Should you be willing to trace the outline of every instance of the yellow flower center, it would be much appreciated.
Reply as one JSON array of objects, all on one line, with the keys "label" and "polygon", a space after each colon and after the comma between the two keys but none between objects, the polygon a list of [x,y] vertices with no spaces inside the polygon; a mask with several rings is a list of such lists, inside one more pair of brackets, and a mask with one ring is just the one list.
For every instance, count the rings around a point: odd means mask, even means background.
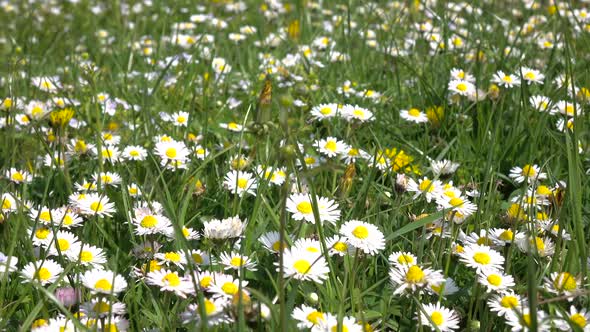
[{"label": "yellow flower center", "polygon": [[369,235],[368,229],[365,226],[359,225],[352,231],[352,233],[356,238],[363,239],[367,238]]},{"label": "yellow flower center", "polygon": [[419,266],[415,265],[412,265],[408,270],[405,277],[406,281],[410,283],[418,283],[422,282],[425,276],[424,272],[423,271]]},{"label": "yellow flower center", "polygon": [[238,292],[239,288],[232,282],[227,282],[223,284],[221,288],[223,292],[224,292],[229,295],[234,295]]},{"label": "yellow flower center", "polygon": [[60,250],[61,251],[67,251],[70,247],[70,243],[68,240],[64,239],[58,239],[57,242],[58,247]]},{"label": "yellow flower center", "polygon": [[50,232],[51,231],[47,228],[40,228],[36,230],[35,235],[38,239],[45,239],[49,236]]},{"label": "yellow flower center", "polygon": [[165,155],[169,158],[175,158],[177,154],[177,152],[175,148],[174,147],[170,147],[165,151]]},{"label": "yellow flower center", "polygon": [[92,261],[93,259],[93,255],[91,251],[82,251],[80,255],[80,258],[81,262],[87,263]]},{"label": "yellow flower center", "polygon": [[164,255],[166,260],[173,262],[178,262],[181,260],[181,256],[178,253],[174,252],[168,252]]},{"label": "yellow flower center", "polygon": [[205,307],[205,311],[207,315],[211,315],[212,314],[216,311],[216,307],[214,303],[211,301],[207,299],[205,299],[204,303]]},{"label": "yellow flower center", "polygon": [[112,290],[112,286],[110,282],[106,279],[103,278],[103,279],[98,280],[93,287],[99,290],[110,292]]},{"label": "yellow flower center", "polygon": [[353,115],[360,118],[364,117],[365,113],[361,110],[360,109],[356,109],[353,111]]},{"label": "yellow flower center", "polygon": [[145,228],[151,228],[155,227],[158,223],[158,219],[152,215],[147,215],[149,216],[146,216],[141,220],[140,225]]},{"label": "yellow flower center", "polygon": [[171,286],[174,287],[176,287],[180,285],[180,279],[176,273],[168,273],[162,278],[162,282],[166,283]]},{"label": "yellow flower center", "polygon": [[45,267],[41,267],[37,272],[36,275],[37,279],[41,281],[46,281],[50,279],[52,275],[50,271],[50,270]]},{"label": "yellow flower center", "polygon": [[110,311],[110,305],[107,303],[103,301],[99,301],[101,302],[97,302],[93,307],[93,311],[100,314],[107,313]]},{"label": "yellow flower center", "polygon": [[415,108],[410,108],[412,109],[408,110],[408,114],[413,117],[418,117],[420,115],[420,111],[419,110]]},{"label": "yellow flower center", "polygon": [[484,252],[478,252],[473,255],[473,260],[479,264],[484,265],[486,265],[490,263],[491,259],[490,255]]},{"label": "yellow flower center", "polygon": [[444,318],[442,314],[438,311],[434,311],[431,315],[430,317],[432,321],[435,325],[439,326],[444,322]]},{"label": "yellow flower center", "polygon": [[15,181],[19,181],[19,182],[24,180],[23,174],[19,172],[16,172],[11,175],[11,179]]},{"label": "yellow flower center", "polygon": [[422,180],[419,186],[420,191],[424,191],[431,192],[434,190],[434,187],[429,179],[425,179],[423,180]]},{"label": "yellow flower center", "polygon": [[302,274],[306,274],[310,269],[311,268],[311,264],[306,260],[302,259],[298,260],[293,264],[293,266],[296,270],[298,272]]},{"label": "yellow flower center", "polygon": [[397,260],[399,264],[412,264],[414,263],[414,259],[412,256],[404,254],[403,254],[399,256]]},{"label": "yellow flower center", "polygon": [[527,72],[524,76],[526,79],[533,80],[537,77],[536,76],[533,72]]},{"label": "yellow flower center", "polygon": [[503,77],[503,81],[509,83],[513,82],[512,81],[512,77],[508,75],[506,75]]},{"label": "yellow flower center", "polygon": [[244,178],[239,178],[237,181],[237,186],[241,189],[246,189],[248,184],[248,180]]},{"label": "yellow flower center", "polygon": [[574,323],[582,328],[586,327],[587,323],[586,318],[582,315],[578,313],[574,314],[575,315],[570,316],[570,320],[574,322]]},{"label": "yellow flower center", "polygon": [[192,253],[192,255],[191,255],[193,259],[193,261],[197,264],[202,264],[204,260],[203,261],[203,257],[200,254],[196,253]]},{"label": "yellow flower center", "polygon": [[512,241],[514,235],[513,232],[509,229],[502,232],[499,237],[501,240],[508,241]]},{"label": "yellow flower center", "polygon": [[311,203],[307,202],[308,201],[304,201],[300,203],[296,207],[298,211],[303,214],[309,214],[313,212]]},{"label": "yellow flower center", "polygon": [[7,199],[4,199],[2,203],[2,209],[10,209],[12,206],[11,202]]},{"label": "yellow flower center", "polygon": [[306,318],[309,322],[311,322],[315,325],[319,324],[320,320],[323,321],[324,319],[324,314],[321,312],[317,311],[313,311],[307,315]]},{"label": "yellow flower center", "polygon": [[227,124],[227,127],[230,129],[238,130],[238,124],[234,122],[231,122]]},{"label": "yellow flower center", "polygon": [[203,288],[208,288],[210,286],[213,279],[211,276],[204,276],[200,281],[200,286]]},{"label": "yellow flower center", "polygon": [[136,150],[132,150],[129,152],[130,156],[134,157],[138,157],[140,155],[138,151]]},{"label": "yellow flower center", "polygon": [[462,206],[464,202],[461,198],[457,197],[454,197],[450,199],[449,203],[454,207],[460,207]]},{"label": "yellow flower center", "polygon": [[325,144],[324,148],[330,151],[335,152],[337,149],[337,145],[335,141],[329,141]]},{"label": "yellow flower center", "polygon": [[306,157],[304,161],[305,161],[306,165],[310,165],[314,164],[316,160],[314,159],[316,158],[310,157]]},{"label": "yellow flower center", "polygon": [[567,272],[561,272],[555,279],[554,283],[554,287],[558,290],[568,291],[572,291],[576,289],[577,287],[577,282],[574,276]]},{"label": "yellow flower center", "polygon": [[46,222],[51,222],[51,215],[49,211],[42,211],[39,216],[39,220]]},{"label": "yellow flower center", "polygon": [[178,117],[177,118],[177,122],[182,124],[183,123],[187,122],[186,121],[186,118],[184,116],[180,116]]},{"label": "yellow flower center", "polygon": [[532,240],[530,241],[532,246],[536,244],[536,248],[540,251],[544,251],[545,247],[545,244],[542,238],[538,237],[535,237],[534,241],[534,244]]},{"label": "yellow flower center", "polygon": [[103,204],[101,202],[97,201],[98,202],[93,202],[90,206],[91,210],[95,212],[99,212],[103,210],[104,208]]},{"label": "yellow flower center", "polygon": [[518,300],[515,296],[509,295],[505,295],[507,296],[503,296],[500,302],[500,305],[505,308],[513,308],[517,306],[518,304]]},{"label": "yellow flower center", "polygon": [[534,177],[536,174],[536,172],[532,165],[525,165],[522,169],[522,175],[528,177]]},{"label": "yellow flower center", "polygon": [[491,285],[496,286],[496,287],[501,285],[502,281],[502,277],[496,274],[490,274],[487,278],[487,280]]},{"label": "yellow flower center", "polygon": [[231,265],[235,267],[239,267],[243,265],[243,259],[240,257],[233,257],[230,261],[230,265]]},{"label": "yellow flower center", "polygon": [[348,248],[348,246],[343,242],[337,242],[333,245],[333,249],[339,252],[345,252]]},{"label": "yellow flower center", "polygon": [[67,226],[72,224],[73,223],[73,219],[70,215],[66,215],[63,219],[63,224]]},{"label": "yellow flower center", "polygon": [[[338,332],[338,326],[336,325],[332,327],[330,331],[333,332]],[[347,332],[349,331],[347,327],[344,325],[341,326],[341,331],[343,332]]]},{"label": "yellow flower center", "polygon": [[329,107],[323,107],[320,109],[320,113],[324,115],[328,115],[332,113],[332,109]]},{"label": "yellow flower center", "polygon": [[456,85],[456,89],[462,92],[468,91],[467,90],[467,85],[464,83],[460,83]]},{"label": "yellow flower center", "polygon": [[523,314],[522,319],[524,324],[528,327],[532,326],[531,325],[531,319],[530,314]]}]

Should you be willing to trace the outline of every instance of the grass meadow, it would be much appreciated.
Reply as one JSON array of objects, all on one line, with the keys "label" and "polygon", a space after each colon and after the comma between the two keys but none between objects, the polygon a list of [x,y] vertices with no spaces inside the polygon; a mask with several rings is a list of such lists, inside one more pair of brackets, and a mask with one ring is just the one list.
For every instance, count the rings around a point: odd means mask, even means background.
[{"label": "grass meadow", "polygon": [[422,331],[590,331],[588,220],[590,211],[588,118],[590,91],[590,1],[417,1],[303,0],[229,1],[99,0],[37,1],[3,0],[0,9],[0,331],[311,331],[315,332]]}]

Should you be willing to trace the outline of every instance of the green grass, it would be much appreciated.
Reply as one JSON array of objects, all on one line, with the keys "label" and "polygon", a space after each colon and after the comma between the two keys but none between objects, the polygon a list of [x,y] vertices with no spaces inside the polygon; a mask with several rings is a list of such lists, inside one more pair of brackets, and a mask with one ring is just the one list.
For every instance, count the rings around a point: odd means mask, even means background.
[{"label": "green grass", "polygon": [[[460,260],[456,245],[469,246],[463,235],[501,228],[524,236],[538,236],[546,242],[530,242],[528,252],[519,238],[501,245],[496,238],[491,246],[506,259],[501,269],[514,278],[513,292],[529,300],[530,328],[568,326],[579,331],[569,309],[588,310],[588,181],[589,27],[577,2],[535,3],[539,8],[529,8],[522,2],[473,1],[473,11],[451,9],[446,2],[330,1],[284,1],[280,8],[260,1],[247,1],[244,13],[233,13],[225,8],[231,1],[155,1],[150,5],[131,0],[127,11],[121,2],[82,1],[57,5],[11,1],[0,8],[0,54],[4,64],[0,69],[0,194],[14,198],[14,207],[3,206],[0,227],[0,253],[19,259],[13,272],[0,274],[0,331],[30,330],[32,326],[64,315],[73,330],[100,330],[117,316],[120,330],[294,331],[298,326],[292,312],[304,304],[335,318],[340,332],[348,316],[379,331],[427,330],[437,321],[425,305],[439,303],[455,312],[460,330],[510,331],[506,318],[490,310],[489,300],[494,293],[478,282],[478,273]],[[82,275],[90,269],[55,248],[55,240],[43,246],[33,244],[34,233],[45,221],[30,209],[72,207],[70,195],[81,192],[77,186],[100,172],[115,172],[122,180],[116,187],[97,181],[97,191],[116,206],[111,218],[86,214],[80,227],[66,229],[81,242],[103,249],[107,261],[101,266],[125,278],[128,285],[120,294],[95,295],[82,284]],[[456,282],[457,292],[444,296],[423,290],[394,295],[397,285],[391,283],[389,254],[401,251],[415,255],[422,269],[429,268]],[[165,267],[185,277],[195,291],[184,297],[160,289],[136,274],[156,253],[137,254],[137,248],[148,242],[160,243],[159,253],[177,251],[187,262],[181,267]],[[303,281],[285,274],[288,253],[272,253],[258,239],[272,230],[291,248],[299,238],[316,239],[321,252],[309,255],[313,266],[325,264],[328,269],[323,282]],[[329,240],[351,219],[375,225],[386,241],[372,256],[358,248],[343,256],[331,254]],[[477,207],[462,223],[451,209],[407,191],[404,181],[426,177],[451,185]],[[219,314],[207,317],[206,303],[217,295],[201,288],[196,272],[223,272],[238,279],[238,289],[249,295],[229,297]],[[107,134],[120,136],[119,151],[133,145],[147,149],[144,161],[124,160],[114,163],[99,152],[73,153],[71,143],[79,139],[99,150],[109,145]],[[140,202],[163,207],[160,215],[169,219],[171,235],[138,235],[133,208]],[[373,121],[363,122],[338,117],[314,121],[311,108],[328,103],[358,105],[374,113]],[[332,136],[368,153],[350,166],[340,158],[322,156],[315,142]],[[159,134],[183,143],[191,150],[184,168],[174,169],[155,150]],[[239,237],[219,240],[203,236],[206,222],[238,216],[247,225]],[[99,299],[125,303],[125,312],[95,321],[76,318],[84,303]],[[65,269],[54,282],[43,285],[22,275],[28,263],[41,264],[51,258]],[[256,195],[237,195],[228,190],[223,177],[239,168],[257,179]],[[449,87],[453,67],[473,75],[480,101],[455,95]],[[573,116],[536,111],[529,99],[537,94],[548,97],[552,108],[565,100],[581,111]],[[312,222],[297,221],[289,210],[289,198],[296,193],[310,193]],[[225,269],[219,256],[230,251],[253,258],[257,270]],[[547,178],[518,183],[510,175],[511,168],[537,164]],[[551,289],[553,274],[567,272],[576,277],[574,295]],[[415,108],[424,113],[439,106],[443,112],[420,125],[403,119],[399,112]],[[173,29],[176,23],[189,22],[194,14],[210,14],[228,26],[223,29],[210,24],[211,18],[179,33]],[[341,214],[335,223],[322,222],[321,196],[335,201]],[[285,183],[277,185],[257,175],[257,165],[284,171]],[[61,96],[75,113],[63,126],[54,120],[60,109],[51,99]],[[435,174],[430,167],[430,159],[455,161],[461,166],[450,174]],[[545,205],[527,201],[526,193],[541,184],[552,189]],[[331,62],[330,54],[313,43],[322,36],[348,59]],[[63,287],[74,287],[81,297],[74,304],[64,303],[53,294]],[[523,82],[509,89],[492,83],[498,69]],[[58,89],[47,92],[32,83],[34,77],[57,77]],[[521,66],[537,69],[544,75],[543,84],[527,84]],[[17,183],[6,174],[12,167],[32,175],[31,183]],[[107,114],[99,98],[102,93],[119,102],[114,115]],[[176,126],[161,115],[188,112],[187,126]],[[258,30],[237,44],[228,36],[250,25]],[[198,249],[211,256],[212,265],[197,265],[190,253]],[[223,58],[232,70],[223,75],[215,73],[213,58]],[[544,212],[557,228],[542,231],[537,213]],[[31,116],[30,101],[44,102],[43,117]],[[64,168],[43,162],[47,154],[66,158]],[[182,234],[185,226],[200,232],[199,240],[187,240]],[[557,119],[574,120],[573,130],[558,130]],[[192,322],[184,323],[181,314],[196,304]],[[219,126],[230,122],[245,126],[237,133]],[[553,254],[540,255],[548,238],[554,245]],[[270,34],[280,35],[280,43],[274,46],[264,42]],[[48,227],[55,234],[66,220],[53,220]],[[185,48],[172,41],[190,35],[191,43]],[[202,160],[194,151],[198,144],[209,152]],[[377,167],[383,154],[391,164],[383,170]],[[235,167],[238,154],[249,160],[243,167]],[[360,93],[366,89],[382,94],[374,99]],[[544,39],[553,38],[554,48],[541,48]],[[135,183],[142,193],[138,198],[127,187]],[[557,83],[562,74],[570,79],[574,86]],[[341,93],[345,81],[358,93]],[[228,106],[229,97],[242,102],[236,108]],[[321,162],[317,166],[306,162],[309,155]],[[432,24],[426,31],[419,31],[419,23]],[[206,326],[222,317],[228,322]],[[516,217],[513,203],[525,217]],[[270,84],[272,93],[264,94],[265,84]],[[300,56],[291,66],[289,56]],[[75,120],[87,124],[75,129]],[[465,196],[475,189],[479,195]]]}]

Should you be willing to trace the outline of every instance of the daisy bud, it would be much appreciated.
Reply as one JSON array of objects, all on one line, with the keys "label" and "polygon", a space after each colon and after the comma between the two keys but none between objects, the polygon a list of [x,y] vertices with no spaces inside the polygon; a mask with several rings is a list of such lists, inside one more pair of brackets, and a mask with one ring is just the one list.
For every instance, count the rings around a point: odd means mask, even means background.
[{"label": "daisy bud", "polygon": [[70,307],[78,303],[79,297],[80,299],[80,292],[74,288],[70,287],[60,287],[62,288],[57,288],[55,292],[55,296],[58,300],[61,303],[66,307]]},{"label": "daisy bud", "polygon": [[319,298],[317,294],[318,293],[312,292],[308,294],[308,299],[310,303],[314,304],[318,303]]}]

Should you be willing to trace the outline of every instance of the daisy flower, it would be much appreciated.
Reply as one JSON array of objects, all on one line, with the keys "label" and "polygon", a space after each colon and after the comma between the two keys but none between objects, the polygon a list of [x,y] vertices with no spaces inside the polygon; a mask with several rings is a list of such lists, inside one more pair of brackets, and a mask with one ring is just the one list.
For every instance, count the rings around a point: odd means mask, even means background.
[{"label": "daisy flower", "polygon": [[204,223],[203,237],[211,239],[225,239],[232,238],[241,237],[245,229],[246,224],[240,220],[239,216],[235,216],[221,220],[213,219],[209,221]]},{"label": "daisy flower", "polygon": [[543,180],[547,177],[546,173],[540,171],[540,166],[533,164],[528,164],[522,167],[514,166],[510,171],[509,177],[513,179],[517,183],[521,183],[525,182],[525,180],[529,183],[534,183],[537,181]]},{"label": "daisy flower", "polygon": [[382,232],[374,225],[357,220],[350,220],[341,226],[339,232],[343,236],[344,236],[349,244],[363,251],[365,254],[374,255],[385,248],[385,240]]},{"label": "daisy flower", "polygon": [[120,176],[116,173],[112,172],[101,172],[97,174],[94,174],[92,177],[95,183],[98,183],[100,178],[100,182],[104,185],[109,185],[114,187],[118,187],[120,184],[122,180]]},{"label": "daisy flower", "polygon": [[500,294],[492,295],[487,302],[489,307],[492,312],[496,312],[500,316],[506,316],[512,314],[516,311],[522,312],[525,307],[527,307],[527,302],[519,295],[515,293],[511,290]]},{"label": "daisy flower", "polygon": [[570,306],[569,312],[565,312],[557,311],[557,315],[559,318],[554,320],[558,328],[563,331],[571,331],[574,326],[578,327],[584,332],[590,332],[590,323],[589,325],[590,318],[590,314],[586,308],[578,310],[575,306]]},{"label": "daisy flower", "polygon": [[[248,280],[242,280],[236,279],[229,275],[221,274],[217,274],[213,280],[212,278],[212,283],[209,289],[213,294],[213,298],[223,298],[229,300],[233,299],[235,295],[239,293],[241,283],[242,291],[246,291],[244,289],[248,284]],[[201,280],[200,284],[203,285],[203,279],[199,279]]]},{"label": "daisy flower", "polygon": [[183,142],[173,141],[165,141],[156,143],[155,149],[155,153],[160,157],[163,163],[167,163],[176,161],[185,162],[190,152],[186,146]]},{"label": "daisy flower", "polygon": [[477,210],[477,206],[464,197],[460,196],[453,197],[449,198],[448,196],[442,195],[437,196],[437,202],[441,207],[445,209],[449,209],[463,216],[468,216],[472,214]]},{"label": "daisy flower", "polygon": [[459,329],[459,325],[460,319],[458,314],[454,310],[446,308],[438,303],[434,304],[426,304],[422,305],[422,310],[418,310],[416,314],[418,323],[423,326],[428,326],[429,328],[443,332],[452,331]]},{"label": "daisy flower", "polygon": [[417,257],[411,253],[407,252],[393,252],[388,258],[389,263],[395,266],[412,266],[417,264],[418,262]]},{"label": "daisy flower", "polygon": [[408,110],[401,110],[400,112],[400,116],[405,120],[410,122],[419,123],[424,123],[428,122],[428,119],[425,113],[416,108],[411,108]]},{"label": "daisy flower", "polygon": [[[285,249],[283,253],[283,269],[285,277],[288,278],[292,277],[299,280],[309,280],[322,285],[323,280],[327,279],[329,271],[328,266],[322,255],[317,254],[313,254],[308,251],[302,250],[297,250]],[[275,262],[275,266],[279,266],[279,262]]]},{"label": "daisy flower", "polygon": [[339,105],[335,103],[330,103],[328,104],[322,104],[315,106],[312,108],[310,113],[311,117],[315,120],[321,120],[330,118],[334,117],[338,115]]},{"label": "daisy flower", "polygon": [[262,178],[268,180],[270,184],[277,185],[282,185],[285,180],[287,175],[285,167],[279,168],[273,168],[260,165],[257,168],[257,174]]},{"label": "daisy flower", "polygon": [[329,251],[329,255],[336,255],[341,256],[350,255],[354,255],[355,249],[347,240],[348,239],[338,235],[336,235],[326,239],[326,246]]},{"label": "daisy flower", "polygon": [[0,208],[1,206],[1,210],[3,213],[17,211],[18,207],[16,199],[12,194],[8,193],[3,193],[0,197],[1,203]]},{"label": "daisy flower", "polygon": [[471,83],[475,82],[475,77],[469,73],[466,72],[462,69],[456,68],[452,68],[450,74],[452,80],[463,80]]},{"label": "daisy flower", "polygon": [[540,71],[526,67],[521,67],[520,70],[524,81],[529,85],[533,83],[539,84],[543,84],[543,81],[545,77]]},{"label": "daisy flower", "polygon": [[135,233],[139,235],[154,234],[166,234],[173,231],[171,221],[166,217],[162,215],[157,213],[153,213],[150,209],[141,208],[134,211],[135,216],[132,220],[132,222],[135,227]]},{"label": "daisy flower", "polygon": [[146,279],[146,284],[160,287],[160,291],[167,291],[174,292],[178,296],[182,298],[186,298],[190,294],[195,293],[194,288],[192,282],[183,276],[179,276],[178,272],[174,272],[166,269],[162,269],[158,271],[153,271],[148,273]]},{"label": "daisy flower", "polygon": [[187,126],[189,119],[189,113],[183,111],[179,111],[171,115],[170,119],[173,125],[179,127],[187,127]]},{"label": "daisy flower", "polygon": [[103,249],[87,244],[83,244],[79,250],[70,252],[68,255],[69,260],[73,262],[78,262],[84,266],[89,266],[93,268],[99,268],[107,262],[105,253],[104,253]]},{"label": "daisy flower", "polygon": [[476,244],[467,245],[463,248],[463,252],[459,253],[460,260],[469,267],[476,269],[477,272],[481,272],[492,269],[501,270],[504,262],[504,257],[499,253],[488,246]]},{"label": "daisy flower", "polygon": [[[287,211],[291,213],[293,219],[299,221],[303,220],[315,224],[316,221],[314,217],[311,198],[309,194],[297,193],[292,195],[288,198],[286,206]],[[319,213],[319,221],[322,222],[335,223],[340,217],[340,211],[336,202],[327,198],[316,196],[318,213]]]},{"label": "daisy flower", "polygon": [[124,315],[126,312],[126,305],[123,303],[110,301],[104,298],[94,298],[87,302],[80,304],[80,311],[87,316],[94,318],[102,318],[107,317],[110,315]]},{"label": "daisy flower", "polygon": [[31,234],[32,242],[34,246],[39,247],[44,247],[44,248],[48,247],[50,242],[53,238],[53,232],[49,227],[45,226],[37,225],[38,226],[34,229],[31,228],[28,233]]},{"label": "daisy flower", "polygon": [[[522,311],[518,312],[511,312],[506,315],[506,323],[512,327],[512,331],[520,331],[531,332],[533,331],[531,328],[532,325],[530,309],[526,306]],[[538,310],[537,313],[537,328],[535,331],[550,331],[551,322],[553,319],[548,317],[544,311]]]},{"label": "daisy flower", "polygon": [[354,163],[357,159],[368,160],[371,156],[366,151],[348,146],[346,151],[342,154],[340,158],[347,164],[349,164]]},{"label": "daisy flower", "polygon": [[142,161],[146,159],[147,155],[147,150],[144,148],[140,146],[128,146],[126,147],[125,147],[122,153],[122,157],[127,160]]},{"label": "daisy flower", "polygon": [[450,160],[444,159],[442,160],[430,160],[430,167],[432,171],[435,176],[444,175],[448,175],[453,174],[457,169],[461,165]]},{"label": "daisy flower", "polygon": [[348,105],[348,104],[343,107],[342,116],[349,121],[356,120],[361,122],[365,122],[372,121],[374,118],[373,113],[367,109],[356,105]]},{"label": "daisy flower", "polygon": [[153,258],[156,259],[160,265],[171,266],[169,265],[174,265],[180,269],[184,269],[184,265],[187,263],[185,255],[182,251],[169,251],[171,252],[160,253],[156,253]]},{"label": "daisy flower", "polygon": [[17,267],[16,266],[18,262],[18,258],[13,256],[7,256],[3,254],[5,253],[0,252],[0,280],[4,275],[5,274],[10,273],[16,271]]},{"label": "daisy flower", "polygon": [[292,251],[302,250],[307,251],[314,254],[318,254],[319,255],[322,251],[321,245],[319,241],[315,239],[311,238],[299,238],[294,242],[292,247]]},{"label": "daisy flower", "polygon": [[102,145],[100,152],[95,146],[92,150],[95,155],[101,155],[103,159],[111,163],[115,163],[118,162],[120,157],[121,153],[118,147],[110,145]]},{"label": "daisy flower", "polygon": [[198,160],[203,160],[209,155],[209,151],[200,145],[196,145],[194,149],[194,153]]},{"label": "daisy flower", "polygon": [[449,91],[450,91],[456,95],[465,96],[471,96],[475,94],[476,92],[476,88],[474,84],[468,81],[464,80],[452,80],[448,83],[448,87]]},{"label": "daisy flower", "polygon": [[346,143],[343,142],[334,137],[328,137],[324,139],[317,140],[314,145],[317,149],[319,153],[326,156],[330,158],[335,157],[342,154],[346,151],[347,147]]},{"label": "daisy flower", "polygon": [[256,191],[258,183],[254,175],[248,172],[243,172],[234,170],[229,172],[225,175],[224,182],[224,186],[231,192],[240,196],[243,196],[244,194],[248,194],[256,196]]},{"label": "daisy flower", "polygon": [[312,327],[311,332],[327,332],[338,331],[340,328],[342,331],[353,332],[364,332],[363,326],[357,323],[356,318],[349,316],[344,316],[341,323],[338,322],[338,317],[334,315],[330,314],[326,314],[325,319],[319,320],[318,324]]},{"label": "daisy flower", "polygon": [[553,255],[555,249],[555,245],[553,241],[547,237],[532,236],[528,236],[525,234],[521,233],[516,236],[515,242],[520,250],[525,253],[530,252],[538,254],[541,257],[545,257]]},{"label": "daisy flower", "polygon": [[501,246],[511,244],[515,239],[515,233],[510,229],[499,228],[495,228],[490,230],[492,237],[491,237],[495,243],[497,245]]},{"label": "daisy flower", "polygon": [[99,195],[100,194],[92,193],[90,194],[86,194],[82,200],[78,201],[77,205],[81,213],[88,216],[97,216],[102,218],[106,216],[111,217],[115,211],[115,204],[109,201],[108,197]]},{"label": "daisy flower", "polygon": [[[225,308],[231,304],[227,300],[223,298],[219,298],[213,299],[204,298],[205,313],[207,316],[207,325],[212,327],[224,323],[228,323],[232,321],[224,312]],[[201,319],[201,310],[198,304],[189,304],[186,310],[181,315],[183,323],[187,324],[193,321],[198,323]]]},{"label": "daisy flower", "polygon": [[550,274],[550,276],[545,278],[545,282],[544,286],[546,290],[552,293],[559,295],[564,295],[567,297],[568,301],[572,301],[576,296],[580,295],[581,291],[581,287],[583,287],[583,278],[580,276],[576,276],[568,272],[554,272]]},{"label": "daisy flower", "polygon": [[237,252],[233,252],[229,253],[224,252],[221,253],[219,263],[224,266],[224,269],[232,269],[240,271],[242,268],[246,270],[252,271],[256,271],[256,263],[249,257],[245,255],[241,255]]},{"label": "daisy flower", "polygon": [[28,172],[20,170],[18,170],[15,168],[10,168],[10,170],[6,171],[5,175],[6,179],[7,179],[12,182],[18,184],[24,183],[25,184],[31,183],[33,178]]},{"label": "daisy flower", "polygon": [[48,256],[58,256],[61,252],[61,255],[69,257],[75,255],[77,255],[80,251],[80,243],[77,237],[72,233],[65,231],[58,231],[53,237],[51,246],[49,247]]},{"label": "daisy flower", "polygon": [[514,278],[511,276],[506,274],[501,271],[491,270],[482,270],[478,276],[478,280],[481,285],[485,286],[488,292],[503,292],[514,286]]},{"label": "daisy flower", "polygon": [[502,71],[497,71],[493,76],[492,81],[491,79],[492,82],[504,87],[509,88],[515,87],[520,85],[520,79],[518,76],[510,74],[506,74]]},{"label": "daisy flower", "polygon": [[127,282],[122,276],[108,270],[104,270],[100,268],[95,268],[84,273],[81,277],[82,284],[94,294],[111,294],[116,295],[127,289]]},{"label": "daisy flower", "polygon": [[310,329],[319,324],[326,319],[326,314],[312,307],[302,304],[301,306],[295,307],[292,314],[292,318],[297,321],[297,327],[300,329]]},{"label": "daisy flower", "polygon": [[244,130],[244,128],[242,125],[235,122],[230,122],[228,123],[220,123],[219,125],[220,127],[228,130],[234,132],[240,132]]},{"label": "daisy flower", "polygon": [[566,122],[563,118],[559,118],[556,123],[556,127],[559,131],[564,132],[568,129],[571,131],[575,130],[574,129],[574,119],[572,118],[567,119],[567,121]]},{"label": "daisy flower", "polygon": [[429,291],[431,291],[434,295],[439,296],[445,297],[456,293],[460,290],[453,279],[449,277],[445,281],[438,283],[430,283]]},{"label": "daisy flower", "polygon": [[534,109],[539,111],[540,112],[548,112],[552,115],[555,111],[556,110],[552,107],[549,106],[552,105],[552,102],[548,97],[540,95],[534,95],[529,98],[529,102]]},{"label": "daisy flower", "polygon": [[276,231],[270,231],[262,234],[258,240],[266,249],[274,253],[278,253],[279,251],[284,249],[288,247],[289,236],[286,233],[284,241],[281,246],[280,237],[280,233]]},{"label": "daisy flower", "polygon": [[580,116],[582,115],[582,110],[578,103],[575,107],[573,103],[567,101],[561,100],[556,103],[555,108],[558,112],[569,117]]},{"label": "daisy flower", "polygon": [[439,284],[445,280],[441,272],[433,270],[429,268],[423,268],[418,265],[408,265],[400,265],[394,266],[390,269],[389,276],[392,284],[395,289],[393,293],[395,295],[408,295],[414,292],[420,291],[431,284]]},{"label": "daisy flower", "polygon": [[407,191],[415,193],[413,197],[414,200],[423,194],[427,202],[431,202],[433,198],[436,198],[438,191],[442,189],[442,183],[437,180],[431,180],[426,177],[421,178],[417,182],[413,179],[409,178],[407,186]]},{"label": "daisy flower", "polygon": [[50,259],[47,259],[43,261],[37,261],[28,263],[20,272],[24,283],[27,283],[36,281],[45,286],[46,285],[54,283],[60,276],[64,269],[56,262]]},{"label": "daisy flower", "polygon": [[195,250],[191,250],[190,254],[193,262],[194,264],[199,265],[205,266],[210,265],[211,261],[209,254],[199,249],[193,249]]},{"label": "daisy flower", "polygon": [[31,80],[32,85],[39,89],[43,91],[52,93],[58,91],[56,90],[61,89],[61,84],[58,77],[54,76],[53,77],[49,77],[45,76],[46,77],[32,77]]}]

